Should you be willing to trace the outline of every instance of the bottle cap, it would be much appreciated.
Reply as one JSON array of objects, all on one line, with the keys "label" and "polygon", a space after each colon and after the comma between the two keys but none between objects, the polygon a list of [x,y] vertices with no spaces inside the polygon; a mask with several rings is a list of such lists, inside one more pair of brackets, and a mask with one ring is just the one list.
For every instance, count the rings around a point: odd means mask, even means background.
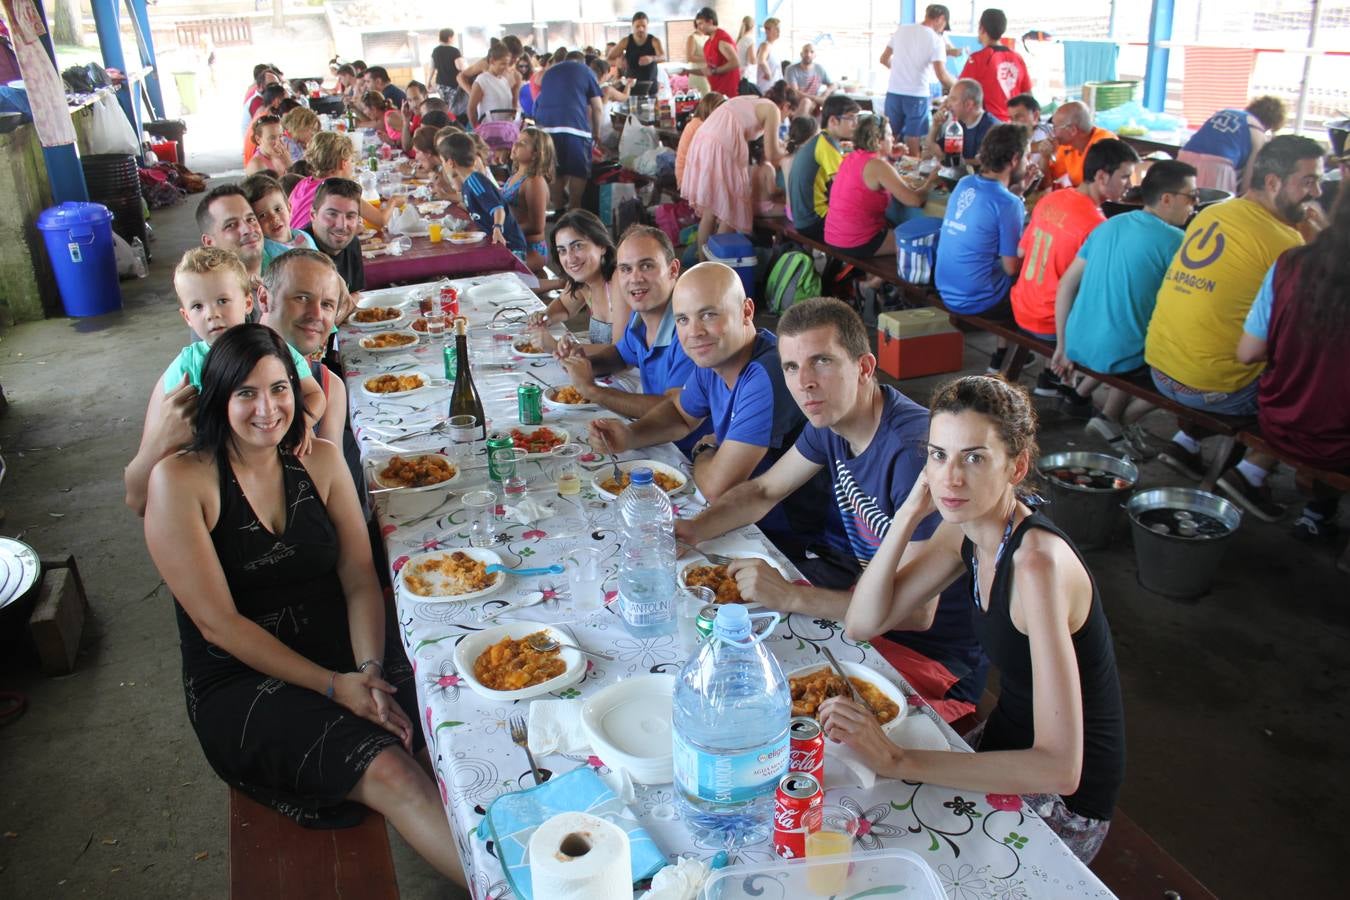
[{"label": "bottle cap", "polygon": [[719,607],[717,615],[714,621],[714,635],[724,641],[735,642],[742,641],[751,636],[751,625],[748,611],[743,605],[735,604],[726,604]]},{"label": "bottle cap", "polygon": [[653,480],[653,473],[651,469],[646,467],[637,467],[629,471],[630,481],[631,484],[638,485],[650,484]]}]

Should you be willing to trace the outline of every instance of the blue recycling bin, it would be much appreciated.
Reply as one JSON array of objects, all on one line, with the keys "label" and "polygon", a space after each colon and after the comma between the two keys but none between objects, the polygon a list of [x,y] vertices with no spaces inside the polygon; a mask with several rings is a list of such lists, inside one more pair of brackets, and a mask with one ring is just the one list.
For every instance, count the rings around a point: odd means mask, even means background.
[{"label": "blue recycling bin", "polygon": [[54,270],[61,298],[67,315],[74,317],[94,316],[120,310],[122,303],[111,226],[113,215],[105,206],[96,203],[66,202],[41,212],[36,225],[43,235],[48,255]]}]

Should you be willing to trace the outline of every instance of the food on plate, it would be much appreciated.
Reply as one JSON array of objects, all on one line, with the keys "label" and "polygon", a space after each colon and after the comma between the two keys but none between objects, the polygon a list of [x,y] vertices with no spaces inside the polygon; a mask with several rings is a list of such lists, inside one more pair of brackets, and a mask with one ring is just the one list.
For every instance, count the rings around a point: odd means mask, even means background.
[{"label": "food on plate", "polygon": [[[663,472],[653,471],[653,480],[665,493],[671,493],[683,487],[683,482]],[[631,477],[625,472],[617,479],[610,477],[601,482],[601,488],[612,494],[620,494],[628,485]]]},{"label": "food on plate", "polygon": [[477,239],[479,232],[459,231],[454,231],[449,234],[449,239],[453,241],[467,241]]},{"label": "food on plate", "polygon": [[551,399],[555,402],[562,404],[571,405],[586,403],[584,396],[574,387],[570,385],[566,385],[561,387],[554,389]]},{"label": "food on plate", "polygon": [[368,350],[383,349],[388,349],[406,346],[416,343],[417,339],[416,335],[402,332],[383,332],[361,339],[360,345]]},{"label": "food on plate", "polygon": [[[837,696],[850,696],[843,679],[827,666],[809,673],[789,678],[792,701],[792,716],[804,716],[817,717],[818,708],[825,699]],[[866,680],[851,676],[849,680],[857,691],[871,707],[881,725],[896,719],[900,711],[898,705],[881,691],[877,686]]]},{"label": "food on plate", "polygon": [[537,635],[548,638],[548,633],[542,630],[518,639],[507,637],[485,649],[473,663],[474,676],[485,688],[502,691],[517,690],[539,684],[563,674],[567,668],[560,656],[560,646],[548,652],[539,651],[530,646],[529,639]]},{"label": "food on plate", "polygon": [[426,381],[422,375],[415,373],[411,374],[385,374],[367,379],[364,383],[365,390],[371,393],[381,394],[406,392],[419,389],[425,385]]},{"label": "food on plate", "polygon": [[542,427],[527,433],[517,428],[512,428],[510,433],[516,448],[525,450],[530,453],[546,453],[565,442],[562,436],[548,427]]},{"label": "food on plate", "polygon": [[426,333],[427,329],[427,321],[425,317],[420,316],[411,322],[410,327],[415,331],[422,333]]},{"label": "food on plate", "polygon": [[379,474],[381,482],[388,486],[413,487],[425,487],[441,483],[453,478],[456,473],[456,468],[439,455],[423,455],[414,457],[394,456]]},{"label": "food on plate", "polygon": [[405,584],[413,594],[424,597],[456,596],[486,590],[494,586],[501,576],[500,572],[489,575],[486,571],[486,564],[461,551],[427,558],[407,565],[413,566],[412,570],[404,573]]},{"label": "food on plate", "polygon": [[549,352],[531,341],[517,342],[514,347],[517,352],[524,354],[541,354]]},{"label": "food on plate", "polygon": [[728,572],[727,567],[723,565],[697,564],[686,567],[684,571],[684,581],[686,586],[700,586],[710,588],[715,593],[715,602],[719,604],[745,602],[739,591],[736,581]]},{"label": "food on plate", "polygon": [[398,319],[402,313],[398,308],[390,307],[374,307],[370,308],[357,310],[353,317],[355,322],[365,324],[383,322]]}]

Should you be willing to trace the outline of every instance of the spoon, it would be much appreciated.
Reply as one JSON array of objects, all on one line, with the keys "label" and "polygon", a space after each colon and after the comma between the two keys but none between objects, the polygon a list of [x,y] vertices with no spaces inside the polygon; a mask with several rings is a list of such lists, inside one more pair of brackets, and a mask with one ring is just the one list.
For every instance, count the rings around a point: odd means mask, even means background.
[{"label": "spoon", "polygon": [[614,661],[613,657],[603,654],[586,650],[573,644],[561,643],[546,634],[536,633],[527,638],[531,648],[542,653],[552,652],[560,647],[564,647],[575,650],[585,655],[606,661]]}]

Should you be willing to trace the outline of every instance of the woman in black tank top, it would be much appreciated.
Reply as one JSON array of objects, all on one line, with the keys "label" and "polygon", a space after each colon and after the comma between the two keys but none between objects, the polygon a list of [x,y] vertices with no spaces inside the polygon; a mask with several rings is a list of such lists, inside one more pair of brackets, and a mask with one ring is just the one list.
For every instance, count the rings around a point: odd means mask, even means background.
[{"label": "woman in black tank top", "polygon": [[[1125,769],[1123,713],[1110,629],[1093,578],[1070,540],[1054,524],[1023,502],[1018,493],[1036,456],[1036,414],[1023,390],[990,376],[960,378],[939,390],[932,402],[927,465],[853,594],[845,622],[849,636],[860,640],[896,627],[923,630],[931,625],[938,593],[958,575],[969,571],[973,584],[971,612],[982,647],[1001,672],[1001,695],[978,740],[979,754],[904,750],[887,741],[875,719],[851,702],[838,697],[821,706],[826,734],[853,747],[879,775],[997,793],[1025,795],[1034,809],[1085,863],[1093,857],[1105,836]],[[935,511],[943,520],[932,537],[905,552],[917,525]]]}]

